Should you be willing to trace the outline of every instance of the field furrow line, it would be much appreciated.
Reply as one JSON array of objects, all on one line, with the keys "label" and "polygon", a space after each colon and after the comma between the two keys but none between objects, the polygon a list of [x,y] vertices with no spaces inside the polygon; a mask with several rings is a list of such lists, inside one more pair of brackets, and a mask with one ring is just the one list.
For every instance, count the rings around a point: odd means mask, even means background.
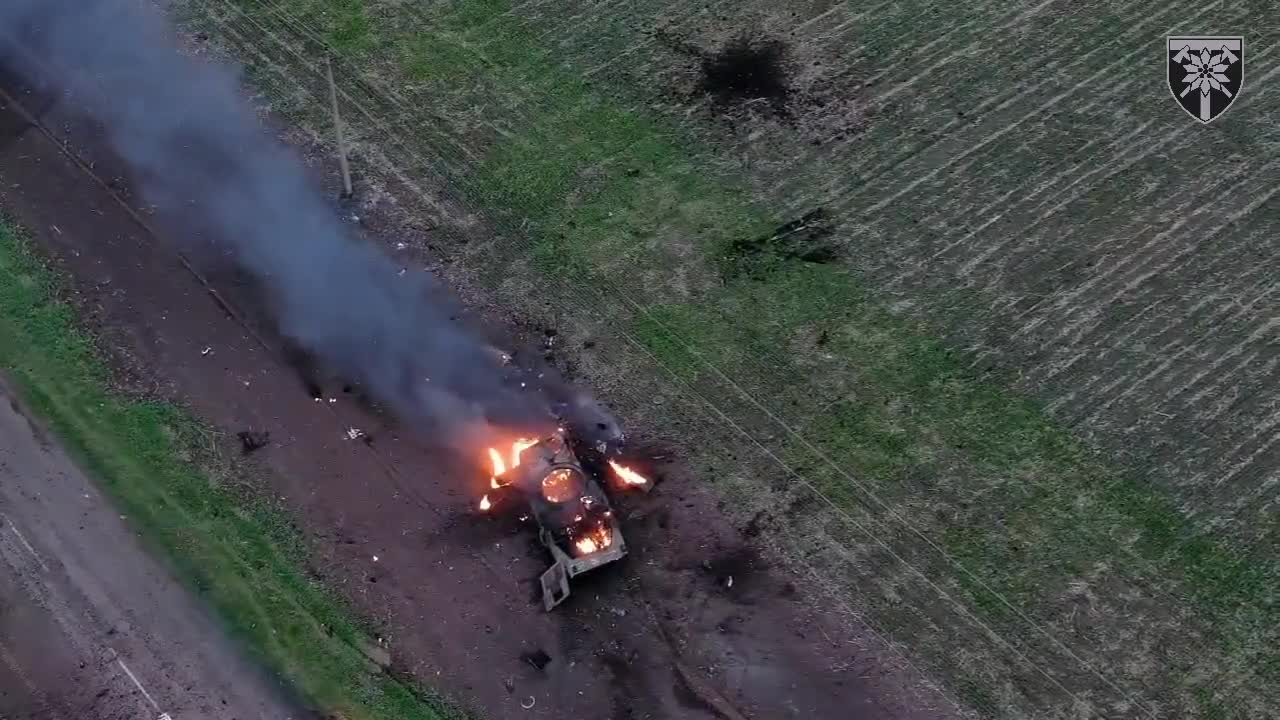
[{"label": "field furrow line", "polygon": [[[1056,227],[1043,224],[1051,211],[1046,211],[1029,223],[1020,227],[1022,231],[1022,252],[1011,252],[1001,265],[993,271],[985,286],[986,291],[999,295],[1002,291],[999,282],[1003,274],[1010,273],[1017,276],[1033,273],[1039,276],[1049,269],[1045,260],[1052,257],[1051,253],[1064,247],[1063,243],[1078,226]],[[1150,224],[1169,214],[1186,195],[1197,197],[1208,191],[1202,185],[1180,189],[1181,194],[1161,199],[1139,216],[1125,216],[1122,221],[1115,223],[1112,231],[1089,245],[1083,245],[1073,251],[1073,258],[1070,264],[1077,262],[1077,258],[1098,258],[1090,267],[1105,266],[1094,271],[1090,279],[1109,272],[1114,266],[1104,262],[1125,251],[1126,247],[1117,247],[1114,238],[1127,236],[1134,242],[1140,242]],[[1061,281],[1057,281],[1036,306],[1039,317],[1029,321],[1012,334],[1011,341],[1038,328],[1045,320],[1045,311],[1055,311],[1062,300]],[[1240,166],[1232,169],[1233,175],[1218,179],[1217,184],[1223,184],[1245,172],[1247,168]],[[1037,227],[1042,229],[1034,233],[1027,232]]]},{"label": "field furrow line", "polygon": [[[950,56],[963,55],[964,51],[946,51],[945,46],[954,43],[954,38],[974,34],[968,31],[980,29],[983,36],[1006,29],[1033,16],[1057,0],[1042,0],[1040,5],[1025,11],[1015,9],[1006,13],[1001,17],[987,17],[988,12],[1004,7],[995,1],[967,9],[965,14],[973,17],[969,21],[951,25],[948,30],[927,43],[918,46],[905,41],[905,36],[916,31],[917,22],[904,23],[903,41],[896,43],[898,48],[907,48],[909,53],[904,56],[890,54],[876,57],[877,62],[884,66],[882,70],[859,81],[864,88],[875,85],[899,68],[908,65],[905,61],[914,60],[914,64],[928,63],[946,65]],[[840,51],[830,48],[835,56],[851,61],[848,69],[830,79],[830,83],[839,83],[850,79],[856,71],[857,64],[853,59],[866,49],[866,44],[841,44]],[[818,37],[812,38],[814,42],[830,46],[843,37]],[[858,18],[876,15],[875,9],[858,14]],[[915,82],[920,73],[906,78],[903,82]],[[939,53],[930,53],[936,48],[943,48]],[[941,60],[933,59],[939,55],[944,56]],[[1006,18],[1013,19],[1002,22]]]},{"label": "field furrow line", "polygon": [[[870,145],[872,153],[882,146],[893,156],[856,175],[856,189],[849,194],[855,194],[906,162],[918,156],[950,138],[949,131],[962,125],[974,126],[973,122],[948,113],[947,121],[930,133],[932,139],[903,151],[901,140],[881,143],[867,143],[864,136],[856,134],[835,145],[825,145],[820,150],[811,150],[803,155],[804,159],[783,168],[789,171],[798,166],[807,165],[820,156],[838,157],[842,163],[852,167],[860,167],[873,163],[877,158],[853,155],[846,157],[845,150]],[[1021,61],[1025,67],[1034,69],[1029,75],[1037,75],[1042,78],[1029,86],[1008,83],[1009,92],[995,94],[974,105],[967,114],[968,118],[981,117],[988,113],[999,112],[1053,82],[1060,75],[1083,63],[1095,52],[1105,51],[1120,40],[1114,33],[1107,33],[1107,40],[1087,46],[1093,48],[1072,56],[1074,60],[1063,65],[1055,58],[1062,54],[1062,48],[1045,47],[1041,55],[1034,55]],[[791,194],[791,186],[806,179],[805,174],[788,173],[791,177],[778,183],[769,193],[771,197],[784,197]],[[1071,18],[1062,18],[1051,25],[1044,32],[1051,35],[1061,26],[1070,24]],[[837,195],[820,198],[820,204],[831,205],[845,200]],[[1140,15],[1151,21],[1157,20],[1163,13]],[[1059,36],[1070,37],[1070,33],[1055,33]],[[875,103],[874,98],[868,101],[869,106]]]},{"label": "field furrow line", "polygon": [[[1009,20],[1002,22],[995,18],[976,17],[969,22],[956,26],[938,38],[920,47],[911,57],[918,60],[917,64],[927,63],[925,67],[899,81],[892,82],[890,88],[875,97],[875,101],[883,104],[901,92],[907,91],[919,82],[927,78],[934,79],[935,71],[962,58],[975,56],[982,48],[982,41],[974,41],[959,49],[950,51],[938,59],[924,53],[937,46],[953,43],[953,37],[976,28],[981,28],[981,35],[987,36],[997,34],[1033,17],[1058,0],[1044,0],[1038,5],[1024,10],[1016,7],[1004,16]],[[877,84],[893,71],[887,69],[866,79],[865,85]],[[993,22],[999,24],[991,28]]]},{"label": "field furrow line", "polygon": [[[1119,163],[1101,153],[1104,164],[1077,177],[1057,193],[1071,192],[1066,197],[1060,199],[1051,195],[1030,211],[1034,212],[1054,200],[1058,200],[1052,207],[1038,215],[1026,225],[1020,225],[1017,232],[1007,234],[1005,239],[996,243],[963,262],[958,271],[958,275],[963,277],[971,273],[981,264],[1016,240],[1025,237],[1029,231],[1038,227],[1080,199],[1083,195],[1151,156],[1192,129],[1189,125],[1167,133],[1156,140],[1130,146],[1138,148],[1135,153],[1126,157]],[[963,247],[1004,215],[992,219],[947,246],[929,259],[935,260]],[[1086,165],[1087,160],[1062,173],[1066,175]],[[1113,143],[1113,147],[1122,146],[1130,139],[1126,137]],[[1106,173],[1092,183],[1085,184],[1092,176],[1102,172]],[[1035,197],[1034,192],[1027,197]]]},{"label": "field furrow line", "polygon": [[[230,0],[223,0],[223,5],[253,27],[255,32],[273,43],[293,59],[305,74],[321,77],[323,72],[318,63],[277,32],[268,27]],[[373,100],[383,102],[396,110],[395,115],[403,124],[422,111],[411,110],[381,85],[373,83],[367,74],[355,68],[355,78],[358,84]],[[448,159],[453,162],[475,164],[479,159],[473,150],[450,133],[433,132],[430,137],[437,142],[433,148],[434,153],[450,152]],[[340,100],[354,109],[376,129],[394,136],[384,118],[385,114],[354,97],[346,90],[343,83],[338,83],[337,89]],[[261,7],[274,6],[285,25],[295,32],[316,39],[316,35],[269,0],[251,0]],[[245,47],[270,65],[278,61],[265,54],[255,43],[248,41]],[[427,117],[429,127],[448,123],[444,116]],[[416,124],[411,127],[417,132],[423,132],[422,124]],[[246,38],[241,34],[241,42],[246,44]],[[322,40],[314,40],[325,46]],[[438,142],[446,143],[443,147]]]},{"label": "field furrow line", "polygon": [[[1192,407],[1200,402],[1204,396],[1222,384],[1231,381],[1235,373],[1247,366],[1247,361],[1240,364],[1224,373],[1222,367],[1249,349],[1255,354],[1261,351],[1254,347],[1272,324],[1268,322],[1261,325],[1248,335],[1217,355],[1211,363],[1203,369],[1195,372],[1184,382],[1174,387],[1162,398],[1161,403],[1167,405],[1175,403],[1189,390],[1201,384],[1209,377],[1214,376],[1212,384],[1186,398],[1182,404]],[[1237,308],[1227,322],[1236,320],[1252,311],[1253,306],[1270,295],[1280,287],[1280,283],[1273,283],[1264,292],[1259,294],[1246,305],[1231,305],[1227,307]],[[1215,325],[1203,339],[1213,338],[1222,330],[1224,325]]]},{"label": "field furrow line", "polygon": [[[1063,362],[1048,362],[1039,364],[1025,372],[1024,384],[1031,385],[1047,384],[1062,374],[1066,373],[1083,360],[1091,360],[1090,366],[1107,367],[1111,361],[1113,353],[1125,351],[1135,336],[1156,326],[1165,327],[1174,309],[1168,303],[1151,302],[1115,327],[1113,333],[1124,330],[1124,334],[1104,343],[1100,342],[1080,349]],[[1069,393],[1047,403],[1046,407],[1051,413],[1055,413],[1084,388],[1071,384]],[[1086,370],[1081,370],[1078,374],[1084,374]]]},{"label": "field furrow line", "polygon": [[[1064,311],[1056,334],[1040,345],[1059,342],[1070,336],[1078,336],[1087,324],[1097,322],[1103,310],[1111,306],[1120,297],[1128,294],[1155,275],[1198,249],[1220,232],[1245,218],[1280,192],[1280,179],[1270,189],[1252,198],[1244,208],[1229,213],[1223,222],[1205,231],[1183,235],[1190,239],[1188,245],[1172,254],[1152,253],[1152,249],[1166,238],[1171,237],[1195,218],[1208,216],[1207,209],[1216,205],[1221,198],[1234,196],[1239,190],[1256,184],[1258,176],[1263,176],[1280,164],[1280,160],[1272,160],[1229,188],[1221,195],[1206,203],[1199,204],[1200,213],[1181,217],[1134,252],[1127,253],[1121,261],[1113,264],[1073,290],[1063,294],[1054,303],[1054,309]],[[1096,287],[1113,291],[1103,299],[1084,304],[1070,305],[1075,300]],[[1015,333],[1015,337],[1023,335],[1037,328],[1050,317],[1047,313],[1042,321],[1029,324]],[[1166,261],[1155,263],[1156,256],[1165,256]]]},{"label": "field furrow line", "polygon": [[1226,466],[1225,471],[1211,482],[1213,487],[1221,487],[1250,467],[1261,454],[1269,450],[1280,441],[1280,431],[1276,431],[1280,424],[1280,397],[1270,403],[1269,409],[1273,412],[1266,421],[1257,425],[1245,438],[1223,454],[1223,459]]},{"label": "field furrow line", "polygon": [[[1188,365],[1183,373],[1194,373],[1193,378],[1180,388],[1190,387],[1209,373],[1215,373],[1218,382],[1228,382],[1244,364],[1222,373],[1222,366],[1256,344],[1269,328],[1263,325],[1235,344],[1224,353],[1213,347],[1212,341],[1225,332],[1234,334],[1239,330],[1230,324],[1249,314],[1253,304],[1262,299],[1261,294],[1250,305],[1244,306],[1224,303],[1204,321],[1211,324],[1207,331],[1188,333],[1187,320],[1191,313],[1183,314],[1184,322],[1167,324],[1152,340],[1156,341],[1166,335],[1174,336],[1143,363],[1128,370],[1120,377],[1099,389],[1093,386],[1102,376],[1096,376],[1081,389],[1083,393],[1095,395],[1101,404],[1091,410],[1072,413],[1076,420],[1092,421],[1117,403],[1125,400],[1151,380],[1163,374],[1186,354],[1197,351],[1202,359],[1216,356],[1208,368],[1198,371]],[[1176,388],[1161,399],[1160,406],[1166,406],[1180,391]],[[1137,380],[1132,380],[1132,376],[1156,363],[1156,367]],[[1171,356],[1167,352],[1177,345],[1184,346]],[[1123,386],[1123,392],[1115,392]]]},{"label": "field furrow line", "polygon": [[[1166,319],[1175,306],[1165,297],[1156,296],[1150,299],[1141,310],[1120,324],[1109,329],[1109,335],[1096,334],[1088,336],[1092,341],[1080,344],[1086,346],[1067,363],[1033,368],[1028,375],[1038,382],[1049,382],[1068,369],[1085,356],[1092,356],[1101,364],[1109,363],[1113,352],[1125,349],[1136,333],[1155,331],[1150,339],[1158,339],[1167,333],[1182,329],[1181,325],[1169,323]],[[1235,310],[1231,317],[1235,319],[1252,310],[1253,306],[1267,297],[1278,286],[1274,284],[1242,306],[1227,285],[1218,286],[1216,290],[1205,294],[1193,305],[1178,314],[1183,318],[1194,316],[1207,305],[1221,303],[1221,307],[1212,313],[1211,318],[1215,320],[1223,313]],[[1255,265],[1245,274],[1233,279],[1232,284],[1248,288],[1253,281],[1270,274],[1265,265]],[[1113,335],[1143,317],[1143,322],[1117,339]],[[1146,314],[1157,307],[1165,311],[1153,317]],[[1224,328],[1216,323],[1210,330],[1210,334],[1216,334]]]},{"label": "field furrow line", "polygon": [[[1206,410],[1196,418],[1206,423],[1225,423],[1248,412],[1248,408],[1258,403],[1259,396],[1252,393],[1245,393],[1239,385],[1213,382],[1198,393],[1203,402],[1211,402]],[[1280,363],[1280,357],[1272,357],[1263,364],[1256,374],[1264,383],[1271,382],[1273,387],[1280,378],[1275,377],[1275,372]],[[1254,350],[1243,361],[1251,364],[1261,356],[1262,350]],[[1188,407],[1193,408],[1202,403],[1188,403]],[[1206,395],[1217,397],[1216,401]]]},{"label": "field furrow line", "polygon": [[[1103,164],[1077,177],[1057,192],[1069,193],[1064,199],[1051,195],[1028,211],[1032,213],[1057,199],[1053,206],[1041,212],[1027,224],[1019,227],[1018,231],[1006,234],[1005,239],[989,245],[972,257],[965,260],[953,271],[957,277],[966,277],[995,255],[1054,217],[1060,212],[1078,200],[1085,194],[1151,156],[1181,136],[1181,131],[1175,131],[1152,143],[1139,145],[1137,152],[1117,164],[1113,160],[1103,160]],[[965,248],[969,241],[976,237],[997,220],[1005,216],[1003,213],[946,247],[932,259],[939,259],[943,256]],[[1122,138],[1112,145],[1118,146],[1124,143],[1127,138]],[[1090,178],[1099,173],[1104,173],[1090,184]],[[1147,123],[1140,127],[1144,128],[1154,123]],[[1086,163],[1080,163],[1077,167],[1084,167]]]},{"label": "field furrow line", "polygon": [[[1175,389],[1174,394],[1175,399],[1196,385],[1204,383],[1203,387],[1185,399],[1182,404],[1189,408],[1193,408],[1203,402],[1207,396],[1214,394],[1232,378],[1210,378],[1206,375],[1198,376],[1192,378],[1188,383]],[[1264,351],[1261,349],[1253,349],[1247,358],[1240,364],[1241,368],[1256,359]],[[1232,348],[1231,353],[1234,357],[1226,358],[1221,363],[1227,362],[1244,350]],[[1268,344],[1269,354],[1280,352],[1274,348],[1273,344]],[[1216,419],[1215,415],[1209,415],[1205,419]]]},{"label": "field furrow line", "polygon": [[799,31],[807,30],[812,26],[818,25],[842,11],[848,12],[849,8],[847,4],[838,0],[832,0],[830,6],[825,10],[812,16],[795,26],[794,30]]},{"label": "field furrow line", "polygon": [[[969,242],[983,233],[987,229],[1009,216],[1023,204],[1052,190],[1055,184],[1068,177],[1073,172],[1087,166],[1090,161],[1083,161],[1036,185],[1029,193],[1024,186],[1012,189],[972,215],[979,217],[988,217],[983,222],[960,237],[936,250],[924,261],[908,266],[886,282],[889,288],[898,288],[922,273],[937,274],[937,268],[932,264],[957,250],[962,250]],[[992,245],[964,264],[955,272],[960,278],[970,274],[974,268],[1011,243],[1016,242],[1027,227],[1006,235],[1005,239]],[[1131,141],[1153,125],[1155,121],[1146,121],[1122,137],[1112,140],[1111,147],[1119,146],[1132,147]],[[1119,171],[1105,164],[1079,177],[1057,192],[1064,192],[1086,181],[1091,174],[1105,170]],[[1111,139],[1098,136],[1071,154],[1084,153],[1097,143],[1105,142]],[[1126,161],[1133,164],[1158,148],[1147,145],[1139,152],[1139,156]],[[1050,196],[1027,212],[1032,212],[1048,203],[1054,196]],[[938,217],[946,210],[942,210],[930,217]],[[1011,201],[1019,192],[1024,194]],[[1007,208],[997,212],[992,212],[1001,207]],[[1028,184],[1035,181],[1029,178]]]},{"label": "field furrow line", "polygon": [[[982,138],[952,153],[947,153],[948,160],[922,173],[899,167],[897,159],[890,164],[898,170],[911,173],[915,178],[890,195],[856,211],[860,215],[867,216],[872,215],[924,184],[937,178],[939,174],[958,162],[983,149],[1072,96],[1104,76],[1110,75],[1147,50],[1141,47],[1123,55],[1070,86],[1015,120],[1000,123],[993,129],[994,121],[975,125],[975,132],[983,133]],[[1045,79],[1003,101],[989,112],[989,118],[1011,107],[1041,88],[1053,82],[1070,68],[1082,63],[1094,55],[1109,50],[1111,43],[1105,43],[1075,58],[1072,62],[1059,68],[1056,63],[1046,66],[1054,72]],[[1135,78],[1128,82],[1113,86],[1103,93],[1092,95],[1087,107],[1091,107],[1139,80]],[[856,190],[838,204],[832,213],[838,216],[845,214],[856,198]],[[1132,30],[1158,21],[1162,14],[1146,16],[1145,22],[1137,24]],[[1196,17],[1210,12],[1213,6],[1205,6]],[[1177,26],[1169,26],[1164,32],[1171,32]]]},{"label": "field furrow line", "polygon": [[[432,219],[436,222],[444,222],[450,214],[445,206],[441,204],[435,193],[428,190],[402,170],[398,164],[393,164],[388,161],[377,146],[371,145],[363,149],[371,163],[390,174],[414,195],[416,199],[432,212]],[[257,44],[244,37],[235,29],[229,25],[222,25],[219,30],[238,44],[243,52],[257,56],[269,70],[278,75],[284,83],[296,86],[301,82],[268,56],[262,54]],[[371,122],[381,126],[381,121],[362,105],[348,97],[347,102],[353,107],[362,111]],[[425,162],[418,162],[414,171],[429,175],[428,166]],[[411,148],[402,146],[406,156],[421,161],[420,156]],[[394,141],[396,135],[388,131],[388,139]]]},{"label": "field furrow line", "polygon": [[[1211,219],[1207,210],[1232,197],[1231,193],[1254,182],[1256,177],[1267,173],[1277,163],[1273,161],[1251,170],[1245,165],[1237,165],[1227,170],[1210,184],[1188,184],[1179,194],[1162,199],[1161,204],[1147,212],[1148,216],[1159,213],[1162,208],[1195,201],[1212,193],[1212,199],[1207,202],[1190,205],[1198,208],[1201,212],[1183,214],[1145,242],[1141,240],[1141,220],[1130,236],[1136,245],[1116,247],[1106,255],[1113,256],[1121,255],[1122,259],[1107,266],[1071,290],[1058,294],[1039,317],[1025,324],[1013,333],[1009,340],[1015,340],[1037,330],[1060,313],[1070,316],[1073,312],[1071,304],[1106,281],[1113,280],[1102,288],[1113,287],[1127,277],[1125,271],[1134,272],[1150,265],[1153,254],[1151,250],[1190,224],[1195,227]],[[1047,342],[1058,342],[1067,336],[1075,334],[1080,323],[1059,325],[1059,332]],[[1087,312],[1089,307],[1102,307],[1098,303],[1087,306],[1075,305]],[[1233,213],[1219,230],[1232,224]],[[1218,192],[1220,186],[1235,182],[1223,192]],[[1102,238],[1097,242],[1112,244],[1111,238]],[[1179,254],[1160,267],[1182,258]],[[1144,258],[1147,262],[1132,268]],[[1259,197],[1259,204],[1269,198]]]},{"label": "field furrow line", "polygon": [[[604,61],[588,67],[582,71],[582,76],[589,80],[598,74],[619,64],[625,60],[629,60],[634,54],[655,44],[659,41],[657,32],[649,32],[640,41],[630,44],[620,52],[612,54]],[[681,8],[687,12],[673,16],[669,14],[663,16],[663,24],[672,24],[678,21],[682,21],[688,18],[687,10],[695,7],[687,5]],[[647,64],[651,62],[643,59],[639,62]]]},{"label": "field furrow line", "polygon": [[[1248,524],[1250,528],[1258,524],[1265,523],[1271,516],[1267,510],[1269,506],[1276,505],[1280,497],[1280,469],[1264,473],[1254,488],[1241,497],[1238,491],[1229,508],[1224,512],[1217,514],[1213,520],[1222,524],[1233,523]],[[1271,541],[1269,526],[1265,531],[1252,533],[1256,538],[1253,543],[1259,544]],[[1257,518],[1242,517],[1251,511]]]}]

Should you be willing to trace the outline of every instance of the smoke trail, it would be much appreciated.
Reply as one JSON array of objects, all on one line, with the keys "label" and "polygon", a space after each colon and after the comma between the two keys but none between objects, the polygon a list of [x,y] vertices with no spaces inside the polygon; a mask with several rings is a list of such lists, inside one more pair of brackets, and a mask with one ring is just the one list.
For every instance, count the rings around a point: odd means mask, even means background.
[{"label": "smoke trail", "polygon": [[239,93],[232,69],[196,62],[178,52],[171,29],[156,13],[140,11],[122,0],[3,0],[0,4],[0,58],[22,74],[47,77],[105,127],[113,147],[134,168],[141,193],[151,203],[210,228],[231,249],[241,265],[269,289],[281,332],[412,421],[453,428],[465,421],[523,425],[548,423],[545,401],[504,381],[504,370],[484,345],[449,318],[458,312],[427,274],[400,276],[388,257],[349,234],[308,184],[297,159],[266,135]]}]

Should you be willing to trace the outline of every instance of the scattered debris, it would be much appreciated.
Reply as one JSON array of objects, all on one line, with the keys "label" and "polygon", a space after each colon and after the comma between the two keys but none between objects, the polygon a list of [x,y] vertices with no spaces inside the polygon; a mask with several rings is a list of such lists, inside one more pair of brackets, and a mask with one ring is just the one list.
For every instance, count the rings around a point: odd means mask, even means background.
[{"label": "scattered debris", "polygon": [[269,444],[271,434],[267,431],[260,432],[256,431],[247,430],[237,433],[238,438],[242,444],[242,453],[247,455]]},{"label": "scattered debris", "polygon": [[521,707],[526,710],[532,709],[536,705],[536,700],[533,696],[529,696],[526,700],[521,702]]},{"label": "scattered debris", "polygon": [[364,436],[363,431],[357,428],[352,427],[346,431],[346,435],[349,440],[355,440],[360,438]]},{"label": "scattered debris", "polygon": [[207,346],[201,351],[201,355],[204,356],[211,354],[212,350],[212,346]]}]

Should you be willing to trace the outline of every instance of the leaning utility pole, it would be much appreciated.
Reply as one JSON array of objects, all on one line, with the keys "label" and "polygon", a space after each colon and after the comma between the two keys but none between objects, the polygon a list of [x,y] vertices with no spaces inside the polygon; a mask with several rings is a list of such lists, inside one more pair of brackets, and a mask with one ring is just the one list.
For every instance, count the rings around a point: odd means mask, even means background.
[{"label": "leaning utility pole", "polygon": [[342,177],[345,198],[352,196],[353,192],[347,156],[342,122],[340,116],[335,82],[332,67],[331,59],[326,58],[326,70],[328,82],[330,102],[335,128],[338,158]]}]

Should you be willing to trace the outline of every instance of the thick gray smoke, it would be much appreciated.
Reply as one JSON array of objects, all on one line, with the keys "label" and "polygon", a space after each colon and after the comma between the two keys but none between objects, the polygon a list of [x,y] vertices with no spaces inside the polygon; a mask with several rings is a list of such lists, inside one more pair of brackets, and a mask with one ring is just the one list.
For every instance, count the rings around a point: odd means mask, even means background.
[{"label": "thick gray smoke", "polygon": [[178,52],[171,29],[156,13],[142,11],[126,0],[0,0],[0,58],[19,73],[49,79],[74,103],[103,124],[116,151],[133,167],[143,197],[161,209],[178,210],[227,243],[242,266],[273,294],[275,318],[282,332],[342,375],[360,383],[412,421],[457,427],[459,419],[521,425],[548,422],[545,400],[504,380],[502,365],[483,344],[450,319],[458,313],[427,275],[400,276],[388,257],[348,233],[308,183],[297,159],[265,134],[239,92],[233,71],[189,59]]}]

